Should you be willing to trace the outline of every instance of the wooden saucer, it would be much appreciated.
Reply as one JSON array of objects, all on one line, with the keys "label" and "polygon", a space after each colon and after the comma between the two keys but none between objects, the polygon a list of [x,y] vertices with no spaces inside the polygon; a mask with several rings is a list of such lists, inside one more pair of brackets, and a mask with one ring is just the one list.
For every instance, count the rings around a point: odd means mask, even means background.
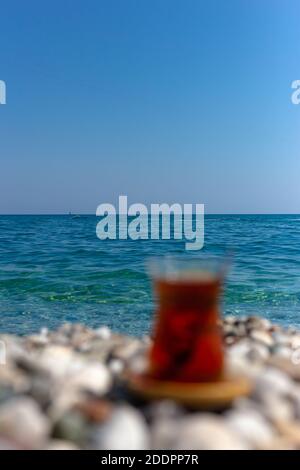
[{"label": "wooden saucer", "polygon": [[242,376],[225,376],[219,380],[214,382],[189,383],[165,381],[153,379],[145,375],[131,374],[128,378],[128,384],[130,391],[146,400],[154,400],[169,399],[174,400],[186,406],[197,409],[212,410],[225,408],[230,405],[233,400],[242,396],[246,396],[251,392],[252,386],[251,382],[246,378]]}]

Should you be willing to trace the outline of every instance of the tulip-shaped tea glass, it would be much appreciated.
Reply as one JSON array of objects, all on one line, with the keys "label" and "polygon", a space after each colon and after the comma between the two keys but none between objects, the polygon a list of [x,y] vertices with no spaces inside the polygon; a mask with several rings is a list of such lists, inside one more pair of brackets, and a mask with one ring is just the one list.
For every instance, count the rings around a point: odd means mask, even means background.
[{"label": "tulip-shaped tea glass", "polygon": [[225,263],[217,259],[200,257],[195,259],[165,257],[160,259],[154,259],[149,262],[149,269],[153,282],[157,305],[156,315],[153,336],[153,344],[150,354],[150,359],[148,375],[153,378],[167,381],[190,382],[215,381],[222,377],[224,357],[223,352],[222,337],[219,324],[219,300],[223,282],[225,269]]}]

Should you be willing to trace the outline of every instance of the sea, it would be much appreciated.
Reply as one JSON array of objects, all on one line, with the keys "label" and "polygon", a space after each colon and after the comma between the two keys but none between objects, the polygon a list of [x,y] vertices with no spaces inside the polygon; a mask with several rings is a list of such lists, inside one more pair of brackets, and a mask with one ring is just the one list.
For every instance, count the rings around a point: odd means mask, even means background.
[{"label": "sea", "polygon": [[207,254],[221,257],[228,252],[232,253],[221,304],[222,315],[254,315],[266,317],[275,322],[286,325],[300,326],[300,215],[206,215],[204,246],[198,253],[185,251],[185,240],[99,240],[96,235],[98,219],[95,215],[83,215],[76,217],[68,215],[1,215],[0,223],[0,332],[23,334],[39,331],[42,327],[55,328],[64,322],[81,322],[93,327],[106,325],[116,331],[134,335],[147,334],[151,329],[154,307],[151,282],[146,268],[147,260],[151,257],[173,256],[188,257],[203,256]]}]

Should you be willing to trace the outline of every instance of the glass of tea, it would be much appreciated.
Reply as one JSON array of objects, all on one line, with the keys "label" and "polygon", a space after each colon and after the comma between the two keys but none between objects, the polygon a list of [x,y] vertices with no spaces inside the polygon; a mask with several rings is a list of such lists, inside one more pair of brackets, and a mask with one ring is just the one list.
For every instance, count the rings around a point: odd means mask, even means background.
[{"label": "glass of tea", "polygon": [[153,344],[150,354],[149,369],[148,374],[151,378],[168,381],[187,382],[216,381],[222,376],[224,360],[222,338],[219,323],[219,300],[225,271],[224,264],[218,260],[210,258],[201,258],[197,259],[164,257],[164,258],[151,260],[149,264],[150,272],[153,281],[157,304],[153,336]]}]

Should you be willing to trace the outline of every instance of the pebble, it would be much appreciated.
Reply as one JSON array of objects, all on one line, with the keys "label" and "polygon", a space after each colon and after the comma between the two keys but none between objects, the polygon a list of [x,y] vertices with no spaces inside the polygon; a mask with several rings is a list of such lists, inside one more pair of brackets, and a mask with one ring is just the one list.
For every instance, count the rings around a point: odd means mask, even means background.
[{"label": "pebble", "polygon": [[122,360],[123,361],[128,361],[142,350],[146,349],[142,346],[141,341],[136,339],[131,339],[133,340],[130,340],[126,343],[119,346],[114,349],[113,355],[114,357]]},{"label": "pebble", "polygon": [[176,432],[176,438],[173,449],[178,450],[182,449],[189,450],[246,450],[251,448],[238,434],[231,430],[229,426],[219,417],[207,413],[197,413],[192,416],[184,418],[179,422],[177,423]]},{"label": "pebble", "polygon": [[0,451],[5,450],[24,450],[24,446],[23,448],[15,442],[13,440],[7,439],[3,437],[0,437]]},{"label": "pebble", "polygon": [[49,340],[47,336],[45,335],[39,334],[41,335],[32,335],[28,337],[28,342],[30,345],[37,346],[44,346],[49,343]]},{"label": "pebble", "polygon": [[264,331],[260,330],[253,330],[252,332],[251,330],[250,336],[252,339],[266,346],[270,347],[274,344],[274,340],[270,334]]},{"label": "pebble", "polygon": [[283,346],[290,346],[291,342],[291,337],[287,335],[280,332],[274,332],[273,334],[273,338],[275,342],[276,345]]},{"label": "pebble", "polygon": [[270,329],[272,325],[270,321],[271,320],[269,320],[265,318],[261,318],[260,325],[261,328],[265,330],[269,330]]},{"label": "pebble", "polygon": [[82,342],[84,343],[79,344],[76,349],[80,352],[85,353],[90,352],[92,348],[92,345],[91,344],[87,342]]},{"label": "pebble", "polygon": [[172,419],[160,419],[155,422],[151,427],[151,449],[157,450],[172,449],[176,448],[176,441],[178,438],[176,429],[178,423]]},{"label": "pebble", "polygon": [[147,414],[153,419],[177,419],[183,416],[184,410],[180,405],[175,402],[171,400],[160,400],[162,401],[157,401],[150,404],[147,409]]},{"label": "pebble", "polygon": [[235,330],[232,326],[232,324],[226,324],[226,322],[223,326],[223,334],[227,337],[238,336],[237,332]]},{"label": "pebble", "polygon": [[264,414],[267,418],[275,423],[279,421],[290,421],[294,418],[295,410],[293,406],[292,400],[273,394],[269,394],[264,396],[261,402],[261,409],[263,410]]},{"label": "pebble", "polygon": [[78,372],[72,373],[68,375],[68,386],[74,389],[77,388],[91,392],[98,395],[103,395],[108,392],[111,386],[111,375],[107,367],[100,363],[90,363],[82,366]]},{"label": "pebble", "polygon": [[47,443],[47,445],[42,449],[45,450],[59,450],[57,451],[66,450],[79,450],[80,448],[72,442],[58,439],[53,439]]},{"label": "pebble", "polygon": [[270,441],[266,444],[265,444],[263,449],[261,450],[268,450],[272,451],[277,450],[297,450],[297,445],[293,441],[292,439],[287,437],[288,436],[276,436]]},{"label": "pebble", "polygon": [[290,348],[286,346],[280,345],[276,345],[273,350],[273,354],[278,357],[281,358],[285,358],[289,359],[291,356],[292,352]]},{"label": "pebble", "polygon": [[13,440],[23,447],[30,449],[34,449],[39,447],[43,444],[47,437],[50,429],[49,423],[47,419],[42,413],[35,401],[27,397],[20,397],[16,398],[13,398],[0,406],[0,435]]},{"label": "pebble", "polygon": [[152,340],[148,335],[144,335],[141,340],[141,341],[146,347],[150,347],[152,344]]},{"label": "pebble", "polygon": [[291,421],[287,422],[288,421],[284,421],[280,422],[277,422],[277,428],[279,432],[287,438],[294,444],[298,447],[300,446],[300,426],[299,422],[295,421]]},{"label": "pebble", "polygon": [[233,330],[233,334],[236,336],[245,337],[247,336],[247,327],[245,323],[238,323],[240,324],[236,324]]},{"label": "pebble", "polygon": [[26,354],[24,343],[24,340],[19,338],[12,335],[5,335],[3,333],[0,337],[1,346],[2,358],[1,362],[5,365],[18,360]]},{"label": "pebble", "polygon": [[123,405],[116,407],[110,419],[102,425],[95,427],[91,436],[91,448],[105,450],[144,450],[149,448],[150,439],[145,419],[139,411],[128,405]]},{"label": "pebble", "polygon": [[7,364],[2,367],[0,364],[0,383],[2,387],[10,388],[13,392],[20,393],[25,393],[29,391],[31,386],[30,381],[26,374],[12,365]]},{"label": "pebble", "polygon": [[248,352],[246,353],[246,357],[251,361],[257,362],[262,361],[266,361],[269,356],[269,349],[263,344],[252,344]]},{"label": "pebble", "polygon": [[292,398],[294,413],[294,415],[295,419],[300,421],[300,387],[296,387],[294,396]]},{"label": "pebble", "polygon": [[241,340],[237,343],[232,346],[228,349],[228,354],[233,357],[244,358],[246,358],[250,351],[252,346],[252,344],[250,340],[246,338]]},{"label": "pebble", "polygon": [[53,436],[60,439],[73,442],[77,445],[82,446],[86,440],[88,431],[86,419],[80,411],[72,410],[63,415],[57,422],[54,428]]},{"label": "pebble", "polygon": [[[298,351],[292,351],[290,357],[290,358],[281,357],[275,356],[269,357],[268,364],[274,368],[279,370],[287,377],[296,381],[300,382],[300,355]],[[295,382],[292,383],[295,384]]]},{"label": "pebble", "polygon": [[244,322],[247,326],[248,331],[255,330],[260,331],[267,330],[271,327],[271,323],[266,319],[255,316],[250,316],[244,320]]},{"label": "pebble", "polygon": [[102,326],[95,330],[95,335],[99,338],[103,340],[109,340],[111,337],[111,330],[106,326]]},{"label": "pebble", "polygon": [[270,393],[287,396],[292,394],[294,389],[294,384],[292,380],[285,374],[279,370],[273,367],[267,367],[256,379],[255,388],[255,392],[259,397],[264,396],[268,396]]},{"label": "pebble", "polygon": [[65,375],[68,371],[71,366],[74,366],[74,361],[75,357],[73,352],[71,348],[66,346],[54,345],[49,345],[44,349],[39,357],[39,361],[40,367],[44,368],[49,374],[55,377],[61,377]]},{"label": "pebble", "polygon": [[48,416],[52,423],[56,423],[65,415],[70,411],[76,408],[77,405],[83,401],[85,396],[84,392],[78,390],[71,387],[61,387],[61,384],[57,384],[58,388],[56,391],[55,395],[52,399],[50,404],[48,408]]},{"label": "pebble", "polygon": [[40,375],[36,374],[32,377],[31,382],[30,393],[33,398],[43,407],[47,406],[55,393],[55,387],[49,376]]},{"label": "pebble", "polygon": [[40,335],[44,336],[48,336],[49,332],[49,329],[46,327],[42,327],[40,331]]},{"label": "pebble", "polygon": [[119,359],[113,359],[109,362],[108,367],[109,369],[112,374],[118,376],[124,369],[124,362]]},{"label": "pebble", "polygon": [[292,336],[290,341],[291,345],[292,350],[293,349],[297,349],[300,348],[300,336],[298,335],[296,336]]},{"label": "pebble", "polygon": [[89,421],[94,422],[102,422],[108,419],[111,414],[113,410],[112,404],[108,401],[95,399],[92,398],[81,402],[76,405],[75,409],[80,411]]},{"label": "pebble", "polygon": [[235,323],[236,319],[237,318],[233,315],[226,315],[224,318],[224,322],[229,324],[232,325]]},{"label": "pebble", "polygon": [[128,364],[128,368],[129,368],[131,372],[138,374],[142,374],[146,372],[147,371],[148,363],[147,356],[144,354],[137,354],[130,359],[130,363]]},{"label": "pebble", "polygon": [[151,432],[151,448],[159,450],[174,448],[177,437],[177,426],[179,421],[184,415],[184,410],[181,406],[174,402],[169,400],[163,400],[161,401],[150,404],[146,412],[146,416],[152,421]]},{"label": "pebble", "polygon": [[236,355],[229,353],[226,358],[225,367],[226,371],[229,376],[236,376],[243,375],[247,377],[252,381],[256,379],[256,378],[261,372],[261,365],[256,362],[250,362],[248,358],[246,357]]},{"label": "pebble", "polygon": [[258,448],[265,445],[272,440],[274,436],[274,432],[271,426],[267,421],[261,414],[254,410],[248,410],[235,410],[229,411],[226,415],[226,422],[232,431],[236,433],[252,446],[255,448]]},{"label": "pebble", "polygon": [[255,316],[241,318],[229,314],[220,324],[223,328],[227,373],[245,375],[253,381],[254,389],[249,397],[236,399],[228,410],[222,413],[189,411],[170,400],[144,403],[135,399],[126,390],[127,371],[144,372],[148,364],[148,351],[153,341],[148,335],[139,339],[113,333],[108,327],[103,326],[95,330],[79,324],[64,324],[56,332],[44,328],[38,333],[23,338],[4,334],[0,335],[0,345],[5,344],[5,366],[0,365],[0,449],[87,449],[182,449],[287,449],[300,447],[300,331],[271,324],[269,320]]}]

